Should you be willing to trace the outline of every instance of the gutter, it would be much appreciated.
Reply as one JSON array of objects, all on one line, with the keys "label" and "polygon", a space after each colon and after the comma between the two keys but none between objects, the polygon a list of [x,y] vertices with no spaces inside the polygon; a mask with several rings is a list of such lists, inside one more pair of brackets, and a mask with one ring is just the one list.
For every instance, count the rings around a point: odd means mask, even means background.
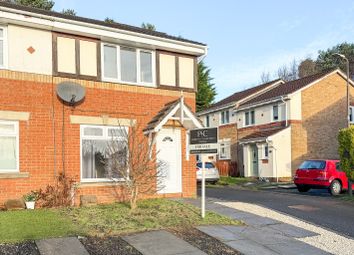
[{"label": "gutter", "polygon": [[259,103],[247,105],[236,109],[239,111],[244,110],[245,110],[261,106],[273,103],[284,100],[288,100],[290,99],[288,95],[284,96],[282,96],[274,98],[271,100],[264,101]]}]

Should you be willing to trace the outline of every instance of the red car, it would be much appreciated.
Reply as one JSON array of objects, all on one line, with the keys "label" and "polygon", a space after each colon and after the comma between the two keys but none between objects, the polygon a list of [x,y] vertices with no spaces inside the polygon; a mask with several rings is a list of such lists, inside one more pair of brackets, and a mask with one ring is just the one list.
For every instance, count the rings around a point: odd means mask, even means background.
[{"label": "red car", "polygon": [[315,189],[329,189],[329,192],[333,195],[338,195],[343,191],[348,189],[348,180],[345,172],[341,171],[340,168],[339,160],[305,160],[300,166],[297,170],[294,178],[294,182],[299,192],[306,192],[312,188]]}]

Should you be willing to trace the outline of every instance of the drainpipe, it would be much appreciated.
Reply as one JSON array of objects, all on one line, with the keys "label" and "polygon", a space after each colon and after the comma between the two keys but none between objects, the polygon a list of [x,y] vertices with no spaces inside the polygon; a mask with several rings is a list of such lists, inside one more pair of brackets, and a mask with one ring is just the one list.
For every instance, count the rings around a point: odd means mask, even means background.
[{"label": "drainpipe", "polygon": [[285,125],[287,128],[288,124],[288,108],[286,102],[287,101],[285,101],[283,96],[281,96],[281,100],[285,105],[285,123],[286,121]]}]

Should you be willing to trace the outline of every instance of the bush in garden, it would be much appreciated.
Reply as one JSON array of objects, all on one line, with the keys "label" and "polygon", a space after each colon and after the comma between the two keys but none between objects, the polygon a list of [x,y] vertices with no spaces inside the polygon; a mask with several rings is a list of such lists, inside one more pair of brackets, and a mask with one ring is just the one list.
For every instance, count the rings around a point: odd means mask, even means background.
[{"label": "bush in garden", "polygon": [[338,137],[339,146],[340,166],[343,171],[346,172],[347,177],[353,181],[354,179],[354,126],[349,127],[351,128],[345,128],[340,130]]},{"label": "bush in garden", "polygon": [[41,207],[51,208],[54,207],[60,207],[71,206],[72,204],[75,192],[74,193],[75,187],[75,181],[71,178],[68,177],[63,174],[59,174],[56,179],[53,185],[49,185],[44,189],[40,189],[38,192],[38,200]]}]

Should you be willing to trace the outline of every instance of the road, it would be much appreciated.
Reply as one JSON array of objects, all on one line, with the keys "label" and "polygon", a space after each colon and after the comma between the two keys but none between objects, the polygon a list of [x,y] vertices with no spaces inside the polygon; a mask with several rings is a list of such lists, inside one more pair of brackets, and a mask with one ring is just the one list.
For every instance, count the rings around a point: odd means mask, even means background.
[{"label": "road", "polygon": [[335,231],[338,233],[354,238],[354,202],[343,201],[337,198],[332,197],[328,195],[327,191],[313,191],[306,194],[300,194],[295,190],[283,190],[279,189],[270,191],[259,191],[243,190],[226,187],[216,188],[218,187],[214,187],[206,189],[206,196],[230,201],[237,201],[256,204],[285,213],[315,224]]}]

